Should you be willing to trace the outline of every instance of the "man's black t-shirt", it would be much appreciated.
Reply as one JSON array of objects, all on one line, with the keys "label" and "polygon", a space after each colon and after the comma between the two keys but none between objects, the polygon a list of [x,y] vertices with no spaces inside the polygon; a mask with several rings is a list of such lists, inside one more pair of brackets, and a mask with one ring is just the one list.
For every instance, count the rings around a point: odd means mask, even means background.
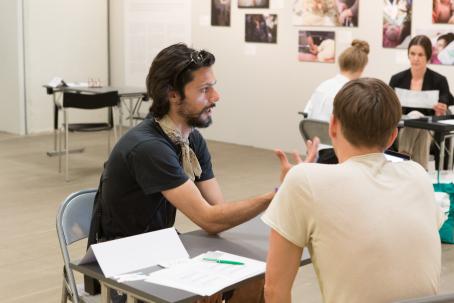
[{"label": "man's black t-shirt", "polygon": [[[181,149],[173,143],[164,133],[157,122],[152,118],[148,118],[126,133],[118,142],[113,149],[104,170],[102,179],[101,212],[101,237],[107,239],[129,236],[173,226],[175,220],[176,210],[174,206],[165,199],[160,192],[180,186],[188,180],[181,164]],[[200,178],[196,178],[195,182],[207,180],[214,177],[211,164],[211,158],[204,139],[198,131],[194,129],[189,137],[190,145],[199,160],[202,171]]]}]

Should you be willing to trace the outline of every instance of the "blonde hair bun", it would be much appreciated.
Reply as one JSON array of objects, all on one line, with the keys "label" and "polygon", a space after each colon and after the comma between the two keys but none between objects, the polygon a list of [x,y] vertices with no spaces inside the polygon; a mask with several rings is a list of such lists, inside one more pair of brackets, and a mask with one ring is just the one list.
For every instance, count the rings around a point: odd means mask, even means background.
[{"label": "blonde hair bun", "polygon": [[369,54],[370,48],[369,49],[369,44],[367,41],[356,39],[354,39],[351,44],[351,46],[365,53],[365,54]]}]

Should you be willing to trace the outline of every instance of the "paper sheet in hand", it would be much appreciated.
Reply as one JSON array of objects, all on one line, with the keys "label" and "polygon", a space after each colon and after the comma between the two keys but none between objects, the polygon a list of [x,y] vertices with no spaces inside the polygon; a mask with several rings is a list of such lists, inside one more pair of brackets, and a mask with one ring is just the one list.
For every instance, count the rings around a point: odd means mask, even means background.
[{"label": "paper sheet in hand", "polygon": [[178,265],[155,272],[151,273],[145,281],[174,288],[181,289],[204,296],[209,296],[214,294],[227,287],[254,276],[264,273],[266,264],[263,262],[223,252],[217,252],[219,255],[219,259],[238,261],[244,263],[244,265],[239,265],[223,264],[202,260],[208,254],[203,254]]},{"label": "paper sheet in hand", "polygon": [[162,262],[185,258],[189,259],[189,255],[183,245],[174,228],[170,228],[161,230],[105,242],[91,245],[85,256],[79,263],[83,264],[97,261],[103,272],[106,277],[110,277],[145,268],[150,267]]},{"label": "paper sheet in hand", "polygon": [[418,108],[425,108],[432,109],[435,104],[438,103],[439,97],[439,91],[437,90],[416,91],[405,89],[399,88],[395,88],[395,91],[398,97],[400,102],[403,107]]}]

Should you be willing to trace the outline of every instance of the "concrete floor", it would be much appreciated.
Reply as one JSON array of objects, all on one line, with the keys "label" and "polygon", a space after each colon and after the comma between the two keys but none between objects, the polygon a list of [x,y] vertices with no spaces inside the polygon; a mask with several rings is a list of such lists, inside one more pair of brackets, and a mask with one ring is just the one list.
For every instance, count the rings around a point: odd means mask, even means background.
[{"label": "concrete floor", "polygon": [[[53,148],[53,136],[49,134],[26,136],[17,136],[0,133],[0,219],[0,232],[3,238],[0,242],[0,286],[1,302],[10,303],[34,302],[39,303],[56,302],[60,300],[61,284],[62,260],[55,229],[55,218],[58,206],[65,197],[72,192],[97,186],[103,163],[107,156],[107,145],[106,134],[99,133],[71,135],[72,147],[86,146],[83,154],[70,155],[70,181],[65,183],[63,174],[57,173],[58,159],[46,157],[46,151]],[[278,184],[279,167],[272,151],[237,145],[210,141],[209,147],[212,154],[215,173],[227,200],[234,200],[268,191]],[[311,303],[322,302],[313,266],[309,265],[300,269],[293,291],[293,301]],[[443,245],[443,251],[441,292],[454,292],[454,246]],[[178,213],[176,227],[183,232],[193,230],[198,227]],[[78,258],[84,254],[85,243],[78,243],[71,250],[71,254]]]}]

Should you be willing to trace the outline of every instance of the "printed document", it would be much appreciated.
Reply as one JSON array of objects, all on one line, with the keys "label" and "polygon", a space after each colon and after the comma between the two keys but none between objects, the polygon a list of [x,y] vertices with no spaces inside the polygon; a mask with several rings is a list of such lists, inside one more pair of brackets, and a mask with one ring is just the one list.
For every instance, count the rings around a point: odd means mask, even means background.
[{"label": "printed document", "polygon": [[103,274],[107,277],[111,277],[157,265],[158,263],[171,261],[184,258],[189,259],[189,255],[183,245],[174,227],[137,235],[91,245],[85,256],[80,262],[80,264],[91,263],[97,261],[102,270]]},{"label": "printed document", "polygon": [[417,91],[399,88],[395,88],[395,91],[398,97],[402,107],[419,108],[425,108],[432,109],[435,104],[439,102],[439,91],[435,90]]},{"label": "printed document", "polygon": [[251,277],[265,273],[266,263],[259,261],[223,252],[216,252],[218,260],[236,263],[241,261],[242,265],[224,264],[205,260],[203,259],[211,256],[211,252],[205,253],[187,261],[165,269],[151,273],[145,281],[174,288],[180,289],[203,296],[210,296],[223,289]]}]

